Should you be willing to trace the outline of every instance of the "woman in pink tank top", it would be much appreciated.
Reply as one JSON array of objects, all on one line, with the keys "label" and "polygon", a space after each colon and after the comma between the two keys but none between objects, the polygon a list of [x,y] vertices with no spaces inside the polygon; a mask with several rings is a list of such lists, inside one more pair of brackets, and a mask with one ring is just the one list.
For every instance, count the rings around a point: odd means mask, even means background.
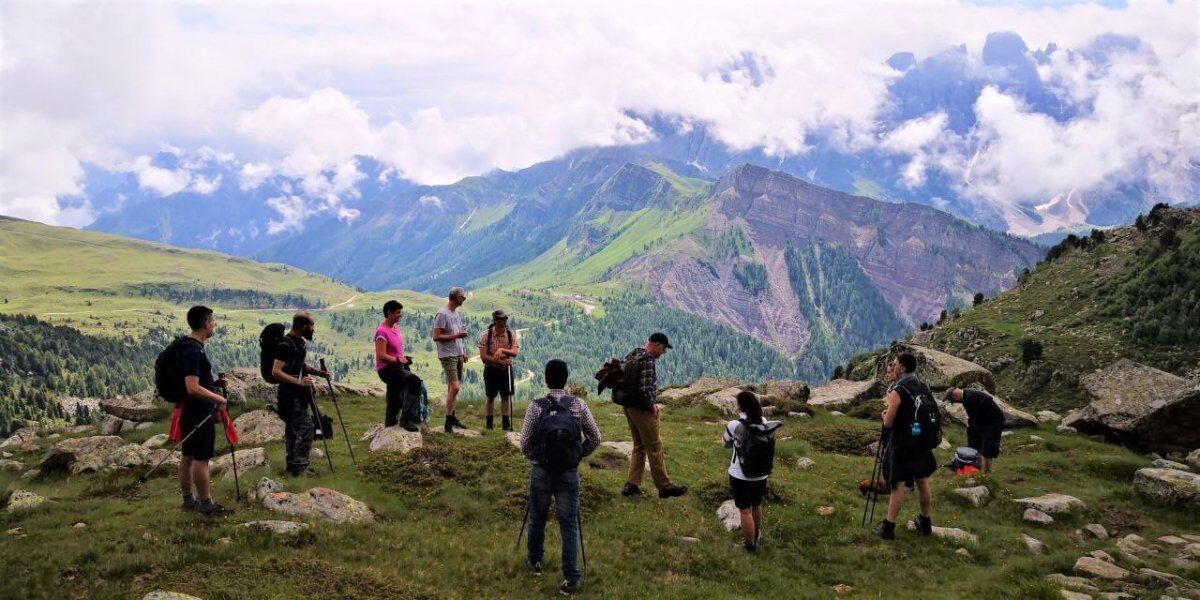
[{"label": "woman in pink tank top", "polygon": [[408,370],[412,358],[404,356],[404,339],[398,324],[402,316],[403,306],[395,300],[389,300],[383,307],[385,319],[376,329],[374,339],[377,374],[387,387],[387,402],[385,414],[385,427],[391,427],[398,424],[409,431],[417,431],[419,420],[419,392],[419,379]]}]

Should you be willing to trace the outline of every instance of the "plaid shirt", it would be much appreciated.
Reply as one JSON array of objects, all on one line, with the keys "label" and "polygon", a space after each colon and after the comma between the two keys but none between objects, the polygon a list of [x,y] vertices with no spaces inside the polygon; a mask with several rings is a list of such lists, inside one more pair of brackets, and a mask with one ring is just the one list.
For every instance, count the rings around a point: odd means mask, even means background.
[{"label": "plaid shirt", "polygon": [[[596,422],[585,401],[579,397],[568,408],[583,434],[582,455],[586,456],[592,453],[601,442],[601,433]],[[541,418],[542,410],[538,403],[534,401],[529,404],[524,417],[520,434],[520,450],[530,461],[535,461],[533,441],[534,431]],[[562,397],[569,395],[562,389],[551,389],[548,394],[555,402],[559,402]]]},{"label": "plaid shirt", "polygon": [[655,404],[657,400],[656,365],[656,359],[643,348],[637,348],[627,355],[626,360],[634,359],[638,360],[639,369],[638,386],[642,399],[648,407]]}]

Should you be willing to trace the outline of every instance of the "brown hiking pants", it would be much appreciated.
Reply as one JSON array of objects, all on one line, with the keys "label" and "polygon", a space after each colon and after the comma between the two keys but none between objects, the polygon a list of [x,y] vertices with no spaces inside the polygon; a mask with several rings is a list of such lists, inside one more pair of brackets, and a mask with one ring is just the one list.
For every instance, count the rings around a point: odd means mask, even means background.
[{"label": "brown hiking pants", "polygon": [[633,445],[627,481],[633,485],[640,485],[644,473],[646,460],[649,459],[651,474],[656,488],[661,489],[667,486],[670,482],[665,463],[663,445],[659,429],[659,420],[653,411],[625,406],[624,411],[630,428]]}]

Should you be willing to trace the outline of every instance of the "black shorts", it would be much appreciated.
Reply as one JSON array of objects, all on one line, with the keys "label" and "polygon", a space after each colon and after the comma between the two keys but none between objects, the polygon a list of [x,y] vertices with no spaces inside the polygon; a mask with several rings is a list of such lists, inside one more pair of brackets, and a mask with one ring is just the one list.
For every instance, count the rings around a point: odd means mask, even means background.
[{"label": "black shorts", "polygon": [[902,483],[908,486],[915,485],[916,480],[929,478],[937,469],[936,458],[932,451],[900,448],[894,450],[890,444],[886,450],[882,466],[883,475],[890,489],[894,489]]},{"label": "black shorts", "polygon": [[490,399],[494,399],[498,395],[504,397],[509,397],[513,395],[514,383],[512,379],[511,367],[501,367],[485,366],[484,371],[485,396]]},{"label": "black shorts", "polygon": [[215,442],[215,417],[204,420],[213,415],[214,406],[207,401],[190,399],[185,401],[180,421],[182,434],[186,438],[181,447],[181,455],[198,461],[208,461],[214,456]]},{"label": "black shorts", "polygon": [[767,479],[756,481],[748,481],[729,476],[729,480],[735,505],[740,510],[748,509],[754,507],[761,506],[767,487]]},{"label": "black shorts", "polygon": [[967,435],[968,437],[968,446],[978,451],[982,457],[993,459],[999,456],[1003,427],[1003,423],[998,423],[973,427],[968,427]]}]

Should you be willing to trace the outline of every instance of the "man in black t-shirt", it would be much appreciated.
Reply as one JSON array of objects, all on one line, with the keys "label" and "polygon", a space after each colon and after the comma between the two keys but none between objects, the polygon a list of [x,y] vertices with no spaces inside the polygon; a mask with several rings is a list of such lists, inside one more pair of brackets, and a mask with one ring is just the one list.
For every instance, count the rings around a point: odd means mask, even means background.
[{"label": "man in black t-shirt", "polygon": [[968,446],[978,451],[983,458],[983,470],[986,474],[991,471],[992,461],[999,456],[1003,428],[1005,420],[1003,412],[996,403],[993,397],[985,392],[973,389],[952,388],[946,392],[946,401],[963,404],[968,416]]},{"label": "man in black t-shirt", "polygon": [[272,375],[279,384],[277,392],[277,407],[279,415],[285,424],[285,444],[287,472],[292,475],[312,474],[309,455],[314,441],[316,425],[313,420],[311,390],[314,383],[310,374],[328,378],[329,374],[306,363],[306,340],[311,341],[315,330],[315,321],[311,314],[305,311],[299,311],[294,315],[291,330],[284,336],[276,350],[272,371]]},{"label": "man in black t-shirt", "polygon": [[934,402],[926,385],[916,378],[917,359],[914,355],[906,352],[900,354],[888,364],[887,377],[891,384],[886,396],[886,406],[880,416],[888,433],[882,459],[882,472],[890,491],[886,517],[874,533],[883,540],[895,540],[895,526],[907,492],[914,488],[919,492],[919,515],[915,521],[918,532],[923,535],[932,535],[931,517],[932,495],[929,478],[937,469],[936,458],[931,450],[912,447],[909,435],[916,417],[917,399],[927,397],[927,401]]},{"label": "man in black t-shirt", "polygon": [[[214,455],[215,437],[215,409],[226,401],[218,392],[218,383],[213,380],[211,364],[205,352],[205,342],[215,334],[215,317],[212,310],[203,306],[194,306],[187,312],[187,319],[191,332],[186,341],[179,349],[177,358],[187,393],[181,404],[180,426],[184,436],[188,436],[182,445],[179,477],[184,509],[195,510],[206,516],[215,517],[234,513],[212,501],[209,462]],[[191,492],[194,485],[196,496]]]}]

